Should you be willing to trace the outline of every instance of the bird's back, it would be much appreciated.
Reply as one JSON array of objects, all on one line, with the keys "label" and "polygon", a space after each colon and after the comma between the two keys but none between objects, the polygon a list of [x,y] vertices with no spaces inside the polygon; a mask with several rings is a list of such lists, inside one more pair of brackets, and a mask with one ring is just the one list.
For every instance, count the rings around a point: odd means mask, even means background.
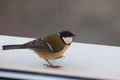
[{"label": "bird's back", "polygon": [[61,39],[59,35],[60,34],[52,34],[48,35],[42,38],[48,43],[49,43],[52,48],[55,52],[59,51],[63,49],[65,45]]}]

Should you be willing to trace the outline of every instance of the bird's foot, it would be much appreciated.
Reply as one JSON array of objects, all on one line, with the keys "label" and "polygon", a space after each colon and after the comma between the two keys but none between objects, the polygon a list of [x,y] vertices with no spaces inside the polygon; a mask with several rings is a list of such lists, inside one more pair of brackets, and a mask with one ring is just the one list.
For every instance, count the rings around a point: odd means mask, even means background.
[{"label": "bird's foot", "polygon": [[59,68],[63,66],[57,66],[45,64],[43,65],[51,68]]}]

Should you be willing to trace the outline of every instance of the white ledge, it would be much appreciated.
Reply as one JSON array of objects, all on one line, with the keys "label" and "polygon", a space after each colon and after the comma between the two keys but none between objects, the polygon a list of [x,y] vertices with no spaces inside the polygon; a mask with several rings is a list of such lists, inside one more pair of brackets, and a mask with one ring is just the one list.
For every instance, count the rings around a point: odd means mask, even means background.
[{"label": "white ledge", "polygon": [[[33,40],[33,38],[14,37],[10,36],[5,36],[1,35],[0,38],[0,70],[5,69],[14,70],[19,70],[33,72],[42,73],[46,73],[51,74],[68,76],[77,77],[89,78],[100,79],[120,79],[120,47],[110,46],[101,45],[91,44],[79,43],[73,42],[70,48],[64,53],[65,58],[63,58],[56,60],[52,60],[52,63],[56,65],[59,65],[64,66],[58,69],[54,69],[43,66],[46,62],[42,59],[37,56],[34,51],[26,49],[22,49],[10,50],[3,51],[1,46],[3,45],[10,44],[20,44],[25,43],[31,40]],[[6,76],[10,77],[13,76],[12,74],[8,76],[6,73],[6,75],[2,72],[0,71],[0,77],[3,76],[3,77]],[[27,76],[21,76],[24,78]],[[33,79],[35,79],[34,77]]]}]

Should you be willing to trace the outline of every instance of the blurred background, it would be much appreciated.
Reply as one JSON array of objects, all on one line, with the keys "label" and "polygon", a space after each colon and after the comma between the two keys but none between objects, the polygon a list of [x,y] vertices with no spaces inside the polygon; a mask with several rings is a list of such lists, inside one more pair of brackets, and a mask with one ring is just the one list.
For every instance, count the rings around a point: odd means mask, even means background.
[{"label": "blurred background", "polygon": [[77,34],[77,38],[75,40],[76,42],[87,43],[102,44],[107,45],[111,45],[120,46],[120,0],[0,0],[0,35],[23,36],[21,37],[33,37],[44,36],[45,34],[62,31],[63,30],[69,30]]}]

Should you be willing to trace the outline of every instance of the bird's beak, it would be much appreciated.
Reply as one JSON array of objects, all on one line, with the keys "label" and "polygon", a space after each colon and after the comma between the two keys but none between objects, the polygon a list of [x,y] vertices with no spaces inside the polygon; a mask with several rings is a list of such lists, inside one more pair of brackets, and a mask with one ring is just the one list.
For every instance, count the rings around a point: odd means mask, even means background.
[{"label": "bird's beak", "polygon": [[72,35],[75,37],[78,35],[74,34]]}]

